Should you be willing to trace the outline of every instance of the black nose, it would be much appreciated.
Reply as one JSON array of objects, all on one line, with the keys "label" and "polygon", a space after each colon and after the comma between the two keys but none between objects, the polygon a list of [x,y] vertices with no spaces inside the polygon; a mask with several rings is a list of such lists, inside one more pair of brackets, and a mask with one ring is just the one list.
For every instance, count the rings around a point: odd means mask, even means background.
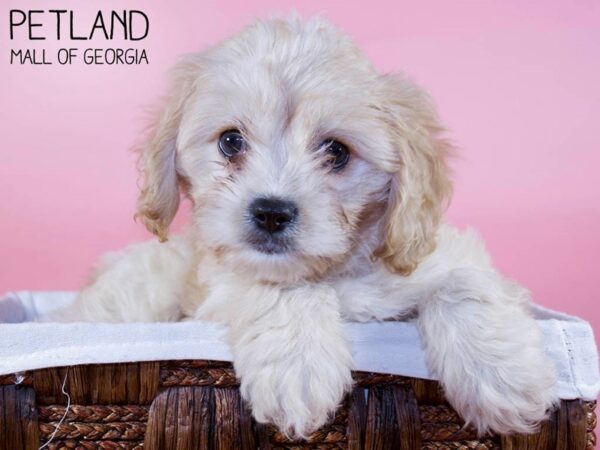
[{"label": "black nose", "polygon": [[283,200],[276,198],[258,198],[251,203],[249,210],[251,216],[254,223],[257,227],[270,233],[274,233],[282,231],[295,220],[297,213],[297,206],[292,202]]}]

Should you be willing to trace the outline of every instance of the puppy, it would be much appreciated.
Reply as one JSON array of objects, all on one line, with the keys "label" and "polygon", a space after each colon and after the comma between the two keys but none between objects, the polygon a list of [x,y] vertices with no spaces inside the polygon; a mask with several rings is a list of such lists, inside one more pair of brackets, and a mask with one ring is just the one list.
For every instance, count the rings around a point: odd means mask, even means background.
[{"label": "puppy", "polygon": [[[531,432],[555,401],[553,368],[543,351],[539,330],[528,312],[528,292],[497,274],[481,241],[473,232],[459,232],[441,221],[451,190],[446,159],[451,151],[429,96],[403,76],[379,74],[349,38],[324,21],[291,19],[258,22],[208,51],[183,58],[174,69],[170,93],[147,138],[140,160],[144,180],[139,199],[138,216],[159,241],[138,244],[106,256],[68,314],[71,320],[116,321],[165,321],[205,319],[227,323],[236,372],[241,380],[241,392],[259,422],[272,422],[289,435],[306,436],[326,422],[351,386],[351,352],[343,333],[342,322],[416,318],[431,371],[438,376],[449,401],[478,432]],[[192,226],[181,236],[168,236],[168,229],[183,195],[193,204]]]}]

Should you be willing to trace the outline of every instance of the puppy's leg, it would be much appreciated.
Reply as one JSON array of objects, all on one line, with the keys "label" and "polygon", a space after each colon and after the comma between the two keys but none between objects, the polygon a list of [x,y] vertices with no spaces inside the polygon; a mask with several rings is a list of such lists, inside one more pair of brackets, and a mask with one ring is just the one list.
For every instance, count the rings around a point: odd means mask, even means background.
[{"label": "puppy's leg", "polygon": [[260,296],[247,295],[237,315],[238,319],[230,324],[230,335],[236,372],[241,379],[241,393],[250,404],[255,418],[260,422],[273,422],[285,433],[297,436],[305,436],[325,424],[339,406],[344,394],[351,387],[351,357],[348,345],[343,336],[338,301],[333,290],[323,286],[307,287],[286,290],[272,289],[263,292]]},{"label": "puppy's leg", "polygon": [[452,270],[435,290],[420,304],[418,322],[424,343],[430,368],[439,376],[447,398],[467,422],[475,426],[480,434],[490,430],[500,433],[517,432],[531,432],[539,421],[543,420],[555,401],[553,367],[544,353],[539,329],[527,311],[527,294],[523,289],[504,280],[492,270],[467,268]]},{"label": "puppy's leg", "polygon": [[351,320],[398,318],[417,308],[419,328],[424,342],[430,369],[438,375],[448,398],[455,408],[482,433],[488,429],[503,433],[514,431],[531,431],[536,423],[544,418],[547,410],[555,402],[553,366],[544,353],[539,328],[527,311],[529,300],[525,290],[503,279],[495,270],[481,240],[471,231],[464,232],[445,226],[440,230],[437,249],[408,277],[398,276],[381,269],[359,278],[348,278],[335,283],[344,316]]},{"label": "puppy's leg", "polygon": [[150,241],[132,245],[120,251],[104,255],[94,273],[92,281],[81,290],[74,304],[40,319],[42,321],[144,322],[157,321],[172,321],[180,318],[180,297],[185,286],[185,280],[192,258],[192,247],[184,237],[175,237],[164,243]]}]

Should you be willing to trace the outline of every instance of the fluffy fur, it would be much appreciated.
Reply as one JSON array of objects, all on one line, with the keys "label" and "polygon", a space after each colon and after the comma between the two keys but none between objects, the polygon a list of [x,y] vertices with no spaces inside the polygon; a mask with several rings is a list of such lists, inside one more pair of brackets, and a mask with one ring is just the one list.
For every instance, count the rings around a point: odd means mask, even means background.
[{"label": "fluffy fur", "polygon": [[[158,321],[207,318],[228,324],[236,371],[241,380],[241,391],[258,421],[272,421],[289,434],[305,436],[326,422],[351,386],[351,353],[342,331],[342,322],[416,317],[431,368],[439,377],[449,401],[481,434],[489,430],[501,433],[532,431],[555,401],[553,369],[543,351],[538,328],[529,314],[527,291],[502,278],[493,267],[480,239],[471,231],[462,233],[440,222],[451,191],[446,160],[449,150],[431,100],[418,86],[400,75],[379,75],[350,39],[322,20],[301,21],[294,19],[258,22],[206,52],[185,57],[174,69],[171,90],[143,149],[140,159],[144,180],[139,199],[139,217],[162,242],[140,243],[106,257],[68,315],[73,320],[116,321]],[[246,238],[251,226],[246,213],[251,201],[262,195],[294,200],[298,206],[298,221],[289,233],[291,246],[288,252],[272,254],[257,251]],[[351,161],[340,171],[331,171],[318,144],[333,137],[351,148]],[[217,143],[220,133],[234,127],[244,134],[249,148],[231,161],[220,155]],[[178,208],[181,193],[194,205],[192,227],[182,236],[168,236],[168,228]]]}]

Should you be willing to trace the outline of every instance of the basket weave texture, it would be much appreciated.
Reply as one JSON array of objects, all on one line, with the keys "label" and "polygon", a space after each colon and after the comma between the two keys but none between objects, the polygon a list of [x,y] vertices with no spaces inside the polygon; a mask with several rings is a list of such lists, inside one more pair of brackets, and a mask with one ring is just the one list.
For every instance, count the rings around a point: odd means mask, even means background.
[{"label": "basket weave texture", "polygon": [[[331,423],[311,435],[307,441],[290,441],[272,426],[255,423],[240,397],[237,380],[230,363],[208,361],[169,361],[119,364],[87,365],[45,369],[0,377],[0,450],[37,450],[56,431],[47,449],[164,450],[247,449],[301,449],[480,450],[591,450],[595,448],[595,402],[563,401],[536,434],[526,435],[478,437],[447,403],[437,382],[400,376],[360,372],[354,373],[356,387],[346,400]],[[61,389],[66,374],[65,390],[72,397],[65,421],[58,426],[65,413],[67,400]]]}]

